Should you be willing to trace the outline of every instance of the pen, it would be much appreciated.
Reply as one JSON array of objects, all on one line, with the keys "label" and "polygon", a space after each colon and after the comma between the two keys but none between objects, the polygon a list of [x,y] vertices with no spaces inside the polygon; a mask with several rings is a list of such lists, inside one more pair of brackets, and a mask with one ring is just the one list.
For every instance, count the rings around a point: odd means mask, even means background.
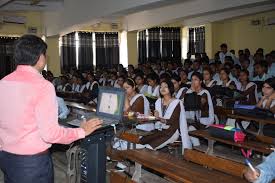
[{"label": "pen", "polygon": [[245,159],[245,162],[253,172],[257,173],[257,172],[248,159]]}]

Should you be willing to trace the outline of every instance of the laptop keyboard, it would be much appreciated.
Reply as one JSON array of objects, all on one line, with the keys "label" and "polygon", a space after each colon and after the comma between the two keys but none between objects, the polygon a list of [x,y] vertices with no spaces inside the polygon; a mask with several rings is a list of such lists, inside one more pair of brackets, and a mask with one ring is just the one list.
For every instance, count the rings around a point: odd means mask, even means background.
[{"label": "laptop keyboard", "polygon": [[100,117],[101,120],[103,120],[103,125],[107,126],[106,125],[116,124],[118,121],[115,120],[110,118],[106,118]]}]

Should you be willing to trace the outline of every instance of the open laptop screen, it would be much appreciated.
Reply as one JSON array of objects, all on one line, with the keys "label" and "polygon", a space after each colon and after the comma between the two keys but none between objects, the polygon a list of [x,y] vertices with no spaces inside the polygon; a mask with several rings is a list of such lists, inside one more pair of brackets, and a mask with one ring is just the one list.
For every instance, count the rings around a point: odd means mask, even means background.
[{"label": "open laptop screen", "polygon": [[123,112],[125,95],[125,91],[122,89],[107,87],[101,87],[100,86],[98,95],[97,112],[96,111],[98,117],[99,116],[111,118],[118,120],[121,120],[123,116]]}]

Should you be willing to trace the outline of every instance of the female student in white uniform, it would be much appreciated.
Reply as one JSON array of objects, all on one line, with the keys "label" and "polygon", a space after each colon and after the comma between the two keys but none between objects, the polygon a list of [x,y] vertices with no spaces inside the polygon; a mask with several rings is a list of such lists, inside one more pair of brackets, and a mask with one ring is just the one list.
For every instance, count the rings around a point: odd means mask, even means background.
[{"label": "female student in white uniform", "polygon": [[234,81],[230,80],[230,71],[228,69],[224,68],[222,68],[219,73],[220,75],[220,79],[221,81],[217,84],[223,86],[223,87],[227,87],[231,89],[237,89],[237,87]]},{"label": "female student in white uniform", "polygon": [[155,117],[159,118],[161,120],[155,124],[157,131],[151,135],[145,136],[140,139],[141,144],[145,145],[145,147],[156,150],[164,147],[169,144],[175,142],[178,138],[181,133],[183,151],[185,149],[189,149],[193,146],[191,146],[190,138],[188,134],[185,112],[183,105],[181,101],[172,97],[172,95],[174,92],[174,87],[172,82],[169,80],[167,81],[163,81],[160,86],[160,90],[161,98],[158,99],[155,104],[155,109],[156,109],[154,113]]},{"label": "female student in white uniform", "polygon": [[[191,77],[191,88],[187,91],[184,100],[185,98],[189,96],[187,95],[195,92],[195,93],[200,96],[201,100],[199,106],[200,104],[200,110],[198,111],[186,111],[186,117],[187,121],[192,121],[192,122],[189,126],[189,131],[193,131],[197,129],[198,128],[204,128],[214,123],[214,110],[212,101],[210,93],[205,89],[202,86],[203,82],[203,78],[201,74],[197,72],[194,72]],[[199,140],[196,138],[191,137],[191,139],[193,146],[197,146],[200,145]],[[185,106],[188,105],[185,99],[184,104]],[[193,123],[196,118],[197,122]]]},{"label": "female student in white uniform", "polygon": [[149,103],[149,102],[146,97],[142,94],[139,94],[139,92],[136,84],[133,79],[129,78],[127,79],[126,79],[123,85],[124,90],[125,88],[126,93],[124,111],[127,112],[137,112],[144,115],[148,116],[150,112]]},{"label": "female student in white uniform", "polygon": [[[275,117],[275,79],[271,78],[265,81],[262,90],[263,96],[259,102],[258,101],[257,107],[270,110],[274,115],[274,119]],[[268,124],[264,126],[263,134],[267,136],[269,136],[275,138],[275,125],[269,124]]]},{"label": "female student in white uniform", "polygon": [[171,80],[174,86],[174,91],[173,96],[174,98],[182,100],[183,99],[185,94],[188,89],[187,87],[181,87],[181,79],[178,75],[174,74],[173,73]]},{"label": "female student in white uniform", "polygon": [[[137,112],[146,116],[149,116],[150,112],[150,106],[149,102],[146,97],[142,94],[139,94],[138,88],[137,88],[136,84],[133,79],[129,78],[127,79],[126,79],[123,85],[124,90],[125,88],[126,94],[125,101],[124,110],[126,113],[131,112]],[[155,129],[155,127],[153,123],[149,123],[147,124],[137,125],[136,128],[139,129],[146,131],[151,131]]]},{"label": "female student in white uniform", "polygon": [[254,105],[258,102],[257,87],[258,86],[254,83],[249,81],[249,72],[246,70],[241,70],[239,78],[241,84],[240,93],[245,96],[246,96],[246,100],[244,101],[240,101],[241,104]]},{"label": "female student in white uniform", "polygon": [[148,87],[147,94],[155,97],[159,97],[160,96],[159,89],[159,78],[157,74],[153,73],[149,74],[147,76],[147,81],[149,86]]},{"label": "female student in white uniform", "polygon": [[207,88],[210,88],[217,84],[217,80],[216,82],[213,78],[213,74],[210,68],[204,68],[203,71],[203,82]]},{"label": "female student in white uniform", "polygon": [[145,82],[144,79],[144,74],[140,73],[137,73],[135,76],[135,83],[137,84],[137,88],[138,88],[140,94],[144,94],[147,93],[148,87],[149,86],[144,83]]}]

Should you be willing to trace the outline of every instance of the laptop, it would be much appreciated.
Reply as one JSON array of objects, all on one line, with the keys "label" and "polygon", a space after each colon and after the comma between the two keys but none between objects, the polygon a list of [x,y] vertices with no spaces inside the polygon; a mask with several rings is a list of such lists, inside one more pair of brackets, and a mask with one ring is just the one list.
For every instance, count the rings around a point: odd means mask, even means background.
[{"label": "laptop", "polygon": [[[102,126],[104,127],[119,123],[121,120],[122,122],[125,97],[125,91],[124,89],[109,87],[99,87],[98,93],[97,104],[97,108],[95,113],[87,113],[83,115],[83,118],[89,119],[94,118],[98,118],[102,120],[103,122]],[[81,123],[84,120],[76,119],[69,122],[68,123],[68,124],[79,127]]]}]

